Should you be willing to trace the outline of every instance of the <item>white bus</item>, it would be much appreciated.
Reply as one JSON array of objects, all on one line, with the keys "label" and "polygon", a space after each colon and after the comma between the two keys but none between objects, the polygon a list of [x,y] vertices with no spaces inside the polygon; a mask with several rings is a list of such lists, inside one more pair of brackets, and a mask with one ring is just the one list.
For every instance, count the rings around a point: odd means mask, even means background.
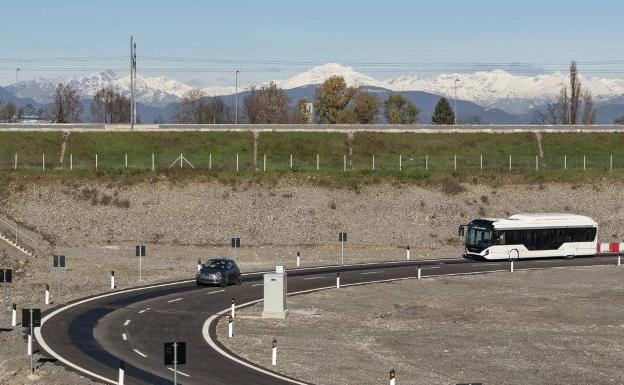
[{"label": "white bus", "polygon": [[570,214],[519,214],[512,216],[508,219],[474,219],[467,225],[460,226],[459,231],[460,236],[465,235],[465,252],[464,257],[492,260],[508,259],[511,255],[516,258],[562,257],[587,256],[596,254],[597,240],[597,223],[588,217]]}]

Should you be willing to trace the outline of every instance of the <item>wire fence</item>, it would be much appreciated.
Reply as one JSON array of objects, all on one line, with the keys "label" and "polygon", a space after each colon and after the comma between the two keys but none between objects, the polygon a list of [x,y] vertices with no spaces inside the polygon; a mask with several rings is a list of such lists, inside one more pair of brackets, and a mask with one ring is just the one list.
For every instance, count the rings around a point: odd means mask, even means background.
[{"label": "wire fence", "polygon": [[123,170],[163,171],[188,168],[218,172],[241,172],[245,171],[278,172],[296,171],[301,172],[371,171],[416,173],[425,172],[447,172],[486,171],[519,172],[553,170],[574,171],[609,171],[624,169],[624,157],[615,157],[609,154],[589,157],[584,155],[547,157],[541,158],[535,155],[506,155],[502,154],[469,156],[456,155],[448,156],[421,154],[387,154],[376,155],[318,154],[311,156],[298,156],[294,154],[257,154],[254,170],[254,155],[249,153],[228,154],[208,152],[204,154],[185,155],[181,152],[178,156],[153,154],[132,155],[124,154],[94,154],[90,156],[68,154],[61,163],[59,158],[42,154],[38,156],[15,154],[10,158],[6,156],[0,158],[0,168],[6,170],[10,169],[19,170]]}]

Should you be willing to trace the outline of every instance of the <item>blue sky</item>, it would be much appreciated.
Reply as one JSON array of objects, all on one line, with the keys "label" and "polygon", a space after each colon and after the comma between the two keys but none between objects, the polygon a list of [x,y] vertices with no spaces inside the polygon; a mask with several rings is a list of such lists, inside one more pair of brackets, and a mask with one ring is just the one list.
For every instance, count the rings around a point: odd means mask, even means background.
[{"label": "blue sky", "polygon": [[[547,72],[562,68],[572,59],[588,63],[584,69],[596,72],[588,75],[624,77],[624,64],[612,61],[624,61],[621,21],[624,5],[622,0],[567,1],[555,0],[510,0],[360,1],[261,1],[137,0],[79,1],[71,0],[44,1],[3,1],[0,29],[3,51],[0,61],[0,86],[15,82],[15,67],[22,67],[21,78],[78,74],[105,68],[126,70],[129,35],[134,35],[138,44],[139,68],[153,68],[152,76],[160,71],[177,79],[203,86],[214,84],[229,85],[231,78],[228,72],[241,66],[248,81],[285,78],[319,63],[334,62],[356,65],[356,69],[381,79],[403,72],[431,76],[438,72],[471,71],[481,67],[474,63],[488,63],[501,68],[508,63],[524,63],[514,71]],[[59,58],[81,58],[77,62]],[[199,59],[220,59],[216,61],[195,61]],[[168,57],[165,62],[154,57]]]}]

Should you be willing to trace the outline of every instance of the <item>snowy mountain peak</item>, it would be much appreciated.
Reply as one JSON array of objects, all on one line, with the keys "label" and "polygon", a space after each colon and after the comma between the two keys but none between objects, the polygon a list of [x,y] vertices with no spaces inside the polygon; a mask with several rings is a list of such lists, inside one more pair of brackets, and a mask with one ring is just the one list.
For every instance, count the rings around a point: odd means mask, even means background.
[{"label": "snowy mountain peak", "polygon": [[285,89],[290,89],[300,87],[307,85],[314,85],[321,84],[332,76],[342,76],[345,80],[348,86],[354,87],[365,86],[381,86],[382,82],[356,71],[351,67],[343,66],[336,63],[329,63],[315,67],[302,73],[281,81],[276,81],[277,85]]}]

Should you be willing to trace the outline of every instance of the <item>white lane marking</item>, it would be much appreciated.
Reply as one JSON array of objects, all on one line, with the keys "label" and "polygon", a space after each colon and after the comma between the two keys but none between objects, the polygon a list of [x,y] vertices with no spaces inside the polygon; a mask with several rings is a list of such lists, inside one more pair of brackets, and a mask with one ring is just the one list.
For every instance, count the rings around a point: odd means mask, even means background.
[{"label": "white lane marking", "polygon": [[175,302],[182,300],[184,298],[176,298],[178,299],[173,299],[166,302],[170,303]]},{"label": "white lane marking", "polygon": [[221,289],[223,290],[219,290],[206,293],[208,294],[213,294],[223,292],[225,291],[225,289]]},{"label": "white lane marking", "polygon": [[138,313],[141,314],[145,313],[148,309],[149,310],[149,308],[147,309],[144,309],[139,311]]},{"label": "white lane marking", "polygon": [[316,277],[311,277],[303,278],[303,280],[309,280],[322,279],[326,277],[321,276],[314,276]]},{"label": "white lane marking", "polygon": [[[191,376],[185,373],[178,370],[177,373],[183,376],[190,378]],[[172,368],[170,368],[168,367],[167,369],[173,372],[174,372],[176,371]]]},{"label": "white lane marking", "polygon": [[133,349],[134,352],[139,355],[143,357],[143,358],[147,358],[148,356],[141,352],[136,349]]},{"label": "white lane marking", "polygon": [[253,287],[259,286],[263,286],[263,284],[261,283],[256,284],[250,285]]},{"label": "white lane marking", "polygon": [[130,324],[131,320],[129,319],[125,321],[123,325],[124,326],[128,326]]},{"label": "white lane marking", "polygon": [[385,270],[380,270],[382,271],[376,271],[366,272],[362,272],[361,275],[362,275],[379,274],[385,272]]},{"label": "white lane marking", "polygon": [[483,266],[497,266],[501,264],[499,263],[483,263],[479,265]]},{"label": "white lane marking", "polygon": [[127,341],[127,337],[126,333],[122,333],[122,339],[123,341]]},{"label": "white lane marking", "polygon": [[442,268],[438,266],[435,266],[431,267],[422,267],[422,269],[438,269]]}]

